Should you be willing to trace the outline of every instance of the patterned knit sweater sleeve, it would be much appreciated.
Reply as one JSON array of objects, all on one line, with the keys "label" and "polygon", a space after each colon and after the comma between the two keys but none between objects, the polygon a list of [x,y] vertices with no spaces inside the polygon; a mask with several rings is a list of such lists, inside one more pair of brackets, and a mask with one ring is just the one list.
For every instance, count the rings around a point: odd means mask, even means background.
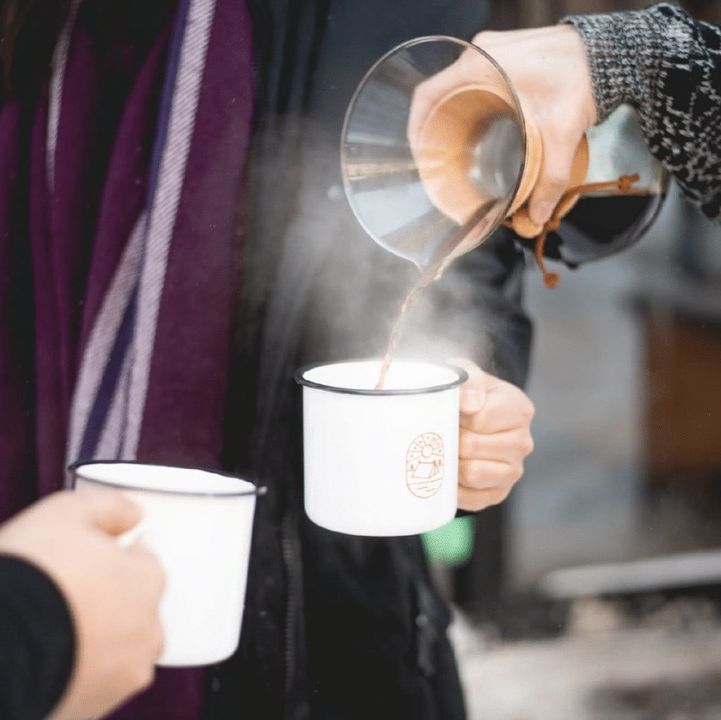
[{"label": "patterned knit sweater sleeve", "polygon": [[630,103],[637,109],[641,125],[651,151],[675,177],[685,195],[710,218],[721,219],[721,27],[692,19],[679,7],[663,3],[642,11],[567,17],[563,21],[572,23],[584,39],[589,63],[599,119],[603,119],[620,103]]}]

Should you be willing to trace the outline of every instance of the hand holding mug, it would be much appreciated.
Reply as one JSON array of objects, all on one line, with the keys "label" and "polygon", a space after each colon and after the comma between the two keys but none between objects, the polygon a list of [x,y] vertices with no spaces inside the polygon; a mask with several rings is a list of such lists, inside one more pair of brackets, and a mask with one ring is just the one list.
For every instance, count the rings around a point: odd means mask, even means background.
[{"label": "hand holding mug", "polygon": [[140,508],[118,492],[59,492],[37,503],[0,527],[0,553],[21,557],[39,567],[55,582],[65,598],[73,618],[76,640],[75,665],[68,688],[52,716],[56,720],[75,720],[103,715],[129,696],[149,685],[154,678],[154,663],[162,651],[163,639],[158,613],[158,605],[164,585],[163,574],[155,558],[138,544],[123,549],[117,541],[117,537],[134,527],[141,518]]},{"label": "hand holding mug", "polygon": [[460,406],[461,412],[459,450],[459,482],[458,505],[462,510],[477,511],[504,501],[516,482],[523,476],[524,460],[534,449],[530,428],[534,412],[533,404],[523,391],[511,384],[484,372],[470,360],[453,360],[454,365],[460,366],[469,374],[469,380],[461,387]]}]

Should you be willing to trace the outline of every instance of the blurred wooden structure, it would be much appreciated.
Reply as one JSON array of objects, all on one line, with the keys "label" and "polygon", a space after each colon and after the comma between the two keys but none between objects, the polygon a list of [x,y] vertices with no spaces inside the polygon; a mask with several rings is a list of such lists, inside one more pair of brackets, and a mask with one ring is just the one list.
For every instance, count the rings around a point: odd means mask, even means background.
[{"label": "blurred wooden structure", "polygon": [[717,282],[703,282],[669,271],[663,277],[650,284],[636,302],[642,322],[644,358],[642,362],[644,393],[643,415],[645,475],[650,485],[683,483],[695,480],[715,483],[721,476],[721,288]]}]

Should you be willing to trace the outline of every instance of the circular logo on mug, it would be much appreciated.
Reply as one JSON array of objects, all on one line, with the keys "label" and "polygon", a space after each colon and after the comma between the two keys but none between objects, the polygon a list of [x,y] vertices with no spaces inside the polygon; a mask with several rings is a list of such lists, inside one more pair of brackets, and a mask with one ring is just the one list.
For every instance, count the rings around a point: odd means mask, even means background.
[{"label": "circular logo on mug", "polygon": [[411,493],[417,497],[425,499],[431,497],[437,493],[442,483],[444,467],[444,447],[442,437],[436,433],[429,432],[421,434],[409,446],[406,457],[406,484]]}]

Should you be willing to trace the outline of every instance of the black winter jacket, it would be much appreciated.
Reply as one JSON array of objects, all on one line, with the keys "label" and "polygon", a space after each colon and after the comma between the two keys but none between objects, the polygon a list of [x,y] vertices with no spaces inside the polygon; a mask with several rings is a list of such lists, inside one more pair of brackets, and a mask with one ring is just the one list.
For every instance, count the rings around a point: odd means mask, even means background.
[{"label": "black winter jacket", "polygon": [[[253,410],[238,417],[234,437],[250,439],[238,452],[237,467],[270,487],[258,510],[243,635],[238,655],[213,673],[209,681],[208,718],[348,720],[461,720],[465,713],[453,655],[446,636],[449,612],[431,585],[419,538],[373,539],[344,536],[314,526],[303,514],[302,489],[300,391],[292,379],[296,367],[311,361],[380,355],[400,301],[418,270],[376,246],[360,228],[349,210],[340,185],[338,146],[344,110],[357,83],[376,58],[401,41],[423,34],[444,33],[467,37],[483,26],[486,5],[455,0],[428,0],[297,2],[255,2],[255,26],[259,97],[243,237],[243,297],[239,307],[234,406]],[[531,328],[520,308],[521,255],[507,235],[461,260],[415,311],[404,342],[432,347],[439,357],[469,355],[491,370],[520,384],[524,380]]]}]

